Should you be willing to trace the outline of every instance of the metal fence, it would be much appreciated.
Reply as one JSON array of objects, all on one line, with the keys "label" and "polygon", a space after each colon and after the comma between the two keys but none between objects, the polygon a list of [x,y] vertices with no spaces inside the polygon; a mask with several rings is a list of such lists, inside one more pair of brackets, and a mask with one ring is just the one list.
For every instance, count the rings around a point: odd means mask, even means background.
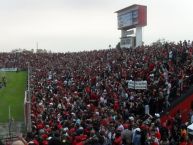
[{"label": "metal fence", "polygon": [[5,145],[10,145],[19,138],[16,137],[18,136],[12,135],[14,136],[4,136],[1,138],[0,136],[0,142],[1,142]]},{"label": "metal fence", "polygon": [[12,120],[11,122],[7,123],[0,123],[0,141],[6,145],[10,144],[16,139],[18,138],[16,137],[22,133],[25,133],[25,126],[23,122],[15,122]]}]

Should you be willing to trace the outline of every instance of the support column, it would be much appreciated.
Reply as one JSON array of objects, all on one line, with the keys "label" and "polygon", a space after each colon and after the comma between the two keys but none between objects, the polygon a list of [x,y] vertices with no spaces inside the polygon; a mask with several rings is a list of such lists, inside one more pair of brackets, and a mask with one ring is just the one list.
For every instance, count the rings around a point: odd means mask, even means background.
[{"label": "support column", "polygon": [[142,46],[142,27],[136,27],[136,47],[141,46]]}]

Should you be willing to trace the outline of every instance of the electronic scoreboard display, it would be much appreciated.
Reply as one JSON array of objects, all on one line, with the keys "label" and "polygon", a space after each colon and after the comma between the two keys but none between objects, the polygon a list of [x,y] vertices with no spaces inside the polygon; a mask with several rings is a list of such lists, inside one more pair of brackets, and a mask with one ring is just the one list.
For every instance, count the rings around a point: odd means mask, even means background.
[{"label": "electronic scoreboard display", "polygon": [[117,13],[118,25],[118,29],[129,29],[134,28],[138,26],[146,26],[147,24],[147,8],[146,6],[138,5],[134,5],[130,6],[126,8],[120,10],[115,13]]}]

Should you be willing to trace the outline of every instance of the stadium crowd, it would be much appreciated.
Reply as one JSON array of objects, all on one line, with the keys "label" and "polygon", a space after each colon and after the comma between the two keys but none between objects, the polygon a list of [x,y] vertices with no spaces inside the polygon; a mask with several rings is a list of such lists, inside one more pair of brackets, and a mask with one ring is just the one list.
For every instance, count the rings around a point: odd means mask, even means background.
[{"label": "stadium crowd", "polygon": [[[67,145],[179,145],[193,145],[192,137],[187,135],[186,125],[181,120],[180,112],[174,117],[169,116],[166,122],[161,125],[160,118],[160,113],[170,106],[171,102],[179,97],[193,82],[193,43],[184,41],[177,44],[172,43],[158,44],[150,46],[144,46],[133,49],[112,49],[95,51],[71,53],[33,53],[28,51],[20,53],[0,53],[0,67],[15,67],[23,69],[27,69],[28,67],[32,70],[30,82],[31,92],[31,108],[32,132],[27,135],[26,139],[30,145],[64,144]],[[147,89],[140,90],[128,88],[128,80],[141,81],[147,81]],[[193,119],[188,122],[193,124]]]}]

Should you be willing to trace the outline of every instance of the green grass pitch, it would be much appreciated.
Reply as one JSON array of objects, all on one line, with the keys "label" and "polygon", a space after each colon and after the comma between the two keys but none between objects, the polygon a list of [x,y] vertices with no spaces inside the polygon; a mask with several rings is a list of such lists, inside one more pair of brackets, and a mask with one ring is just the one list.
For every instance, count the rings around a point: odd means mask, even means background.
[{"label": "green grass pitch", "polygon": [[2,76],[5,75],[6,77],[7,82],[7,86],[0,89],[0,121],[1,123],[5,123],[8,122],[9,118],[9,105],[10,107],[11,117],[16,121],[23,121],[24,119],[24,97],[27,84],[27,72],[23,71],[19,72],[0,72],[0,81],[2,80]]}]

